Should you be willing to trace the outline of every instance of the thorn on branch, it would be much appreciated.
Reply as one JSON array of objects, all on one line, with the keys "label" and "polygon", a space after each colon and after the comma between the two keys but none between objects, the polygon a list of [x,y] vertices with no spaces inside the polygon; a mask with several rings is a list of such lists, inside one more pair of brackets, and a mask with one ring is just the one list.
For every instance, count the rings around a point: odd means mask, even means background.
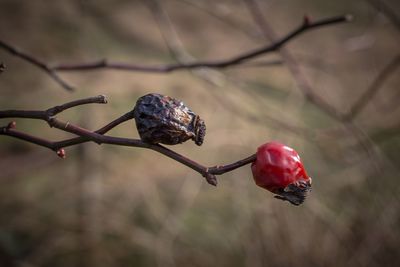
[{"label": "thorn on branch", "polygon": [[66,157],[66,153],[64,149],[62,148],[56,151],[56,152],[59,157],[63,159],[67,158]]}]

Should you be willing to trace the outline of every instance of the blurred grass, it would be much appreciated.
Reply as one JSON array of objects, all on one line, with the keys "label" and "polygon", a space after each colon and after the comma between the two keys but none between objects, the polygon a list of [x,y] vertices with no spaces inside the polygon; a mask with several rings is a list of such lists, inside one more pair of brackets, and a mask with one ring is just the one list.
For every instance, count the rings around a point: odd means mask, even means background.
[{"label": "blurred grass", "polygon": [[[67,148],[67,159],[61,161],[52,151],[3,136],[0,142],[0,178],[3,182],[0,192],[0,266],[298,266],[397,266],[400,262],[397,250],[400,243],[399,124],[398,92],[399,76],[395,73],[355,119],[355,123],[364,135],[354,133],[303,97],[285,66],[232,68],[223,71],[177,72],[166,75],[110,71],[62,73],[62,77],[76,86],[78,90],[70,95],[39,70],[0,49],[0,60],[8,66],[0,76],[0,109],[43,109],[78,98],[106,93],[109,104],[84,106],[59,114],[62,119],[96,129],[133,108],[138,97],[149,92],[168,94],[182,100],[205,120],[207,125],[206,141],[200,148],[188,142],[172,149],[208,166],[233,162],[254,153],[258,145],[270,140],[278,140],[292,146],[300,153],[314,184],[313,191],[303,206],[295,207],[272,198],[271,194],[255,186],[248,166],[220,176],[218,188],[209,187],[200,175],[162,155],[143,149],[90,144]],[[0,38],[49,62],[87,61],[102,58],[146,64],[174,62],[151,13],[141,1],[46,1],[0,0]],[[351,24],[332,26],[304,34],[287,45],[296,58],[318,94],[341,111],[347,111],[388,62],[398,53],[398,33],[388,20],[364,1],[309,1],[298,2],[262,1],[264,14],[280,37],[300,23],[304,14],[317,18],[345,13],[354,13],[355,21]],[[187,51],[198,59],[221,59],[263,45],[263,40],[242,1],[211,1],[169,0],[162,3]],[[54,140],[66,138],[69,134],[48,128],[46,123],[17,119],[18,129]],[[133,122],[127,122],[109,133],[118,136],[138,138]],[[269,54],[265,59],[280,58]],[[396,7],[395,1],[386,1]]]}]

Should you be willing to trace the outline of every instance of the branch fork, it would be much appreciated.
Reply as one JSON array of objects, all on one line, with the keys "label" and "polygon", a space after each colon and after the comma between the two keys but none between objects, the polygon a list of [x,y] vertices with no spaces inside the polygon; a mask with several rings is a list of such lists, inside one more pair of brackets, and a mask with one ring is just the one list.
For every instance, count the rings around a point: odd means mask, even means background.
[{"label": "branch fork", "polygon": [[129,111],[96,131],[89,130],[69,122],[65,122],[55,117],[58,114],[68,109],[81,105],[95,103],[102,104],[106,104],[108,99],[103,95],[76,100],[44,110],[6,110],[0,111],[0,118],[16,118],[39,119],[47,122],[49,126],[67,132],[77,135],[77,137],[59,141],[53,141],[34,136],[27,133],[16,130],[16,122],[12,121],[5,126],[0,127],[0,135],[9,136],[53,150],[61,158],[65,158],[66,154],[65,147],[76,145],[90,141],[99,144],[109,144],[113,145],[137,147],[154,150],[200,173],[206,180],[210,184],[216,186],[217,182],[216,175],[220,175],[250,163],[255,160],[255,155],[224,166],[206,167],[162,145],[145,143],[139,139],[131,139],[104,135],[110,130],[124,122],[133,119],[133,112]]},{"label": "branch fork", "polygon": [[[302,23],[294,29],[279,39],[272,43],[256,49],[245,51],[226,59],[221,60],[201,61],[197,61],[189,63],[179,63],[152,65],[138,64],[132,63],[114,62],[104,59],[81,63],[70,63],[50,64],[29,53],[19,49],[3,40],[0,40],[0,48],[13,55],[20,58],[25,61],[40,69],[48,75],[63,88],[69,91],[73,91],[74,87],[60,77],[59,72],[84,71],[97,70],[101,69],[153,73],[169,73],[175,71],[189,70],[201,68],[209,68],[222,69],[233,66],[241,65],[260,56],[277,51],[287,43],[305,32],[313,29],[350,21],[351,15],[341,15],[313,21],[307,16],[305,16]],[[268,62],[273,66],[277,62]],[[0,74],[2,68],[0,64]]]}]

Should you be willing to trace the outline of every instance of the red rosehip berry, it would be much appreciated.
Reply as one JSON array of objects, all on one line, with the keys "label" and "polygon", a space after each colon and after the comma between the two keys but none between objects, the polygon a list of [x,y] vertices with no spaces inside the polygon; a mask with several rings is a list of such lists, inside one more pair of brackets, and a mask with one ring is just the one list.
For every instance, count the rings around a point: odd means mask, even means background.
[{"label": "red rosehip berry", "polygon": [[308,176],[297,152],[293,149],[283,144],[276,142],[270,142],[258,147],[256,155],[256,159],[251,166],[253,177],[257,185],[270,191],[277,194],[276,198],[286,200],[295,205],[300,205],[304,201],[307,194],[311,189],[312,178]]}]

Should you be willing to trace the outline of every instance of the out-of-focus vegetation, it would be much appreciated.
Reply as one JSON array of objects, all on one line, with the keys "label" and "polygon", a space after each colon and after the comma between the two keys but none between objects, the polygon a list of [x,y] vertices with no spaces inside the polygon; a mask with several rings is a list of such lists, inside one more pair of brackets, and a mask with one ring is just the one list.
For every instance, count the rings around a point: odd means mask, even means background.
[{"label": "out-of-focus vegetation", "polygon": [[[217,188],[209,186],[199,174],[172,160],[149,150],[90,144],[67,148],[67,159],[62,160],[49,150],[3,136],[0,140],[0,266],[346,266],[395,266],[400,263],[398,250],[400,243],[400,145],[399,72],[391,75],[354,120],[354,126],[348,127],[327,115],[303,96],[285,65],[262,67],[234,67],[224,70],[184,71],[164,74],[106,71],[63,73],[62,77],[77,87],[76,93],[68,93],[37,68],[0,50],[0,61],[8,66],[0,76],[0,109],[43,109],[75,99],[101,94],[108,95],[109,105],[85,105],[63,113],[62,118],[94,129],[130,110],[139,96],[151,92],[167,94],[182,100],[206,121],[207,133],[204,145],[198,148],[190,141],[172,149],[208,166],[233,162],[252,154],[261,143],[276,139],[297,149],[313,179],[313,191],[303,206],[297,207],[278,200],[254,184],[249,165],[221,176]],[[104,58],[143,64],[174,62],[146,1],[80,1],[46,1],[0,0],[0,38],[49,62],[78,62]],[[348,13],[355,16],[354,23],[335,25],[306,33],[286,46],[296,59],[318,95],[340,111],[348,111],[385,66],[399,54],[400,33],[387,17],[365,1],[261,1],[262,10],[272,28],[280,37],[301,23],[304,13],[316,18]],[[266,43],[243,1],[169,0],[161,2],[186,52],[196,59],[223,59]],[[45,123],[29,120],[17,120],[18,129],[54,140],[65,138],[67,134],[48,127]],[[112,130],[112,135],[138,138],[133,121]],[[399,1],[384,1],[395,14],[399,14]],[[258,60],[280,59],[278,54],[271,54]],[[1,120],[2,126],[10,120]]]}]

